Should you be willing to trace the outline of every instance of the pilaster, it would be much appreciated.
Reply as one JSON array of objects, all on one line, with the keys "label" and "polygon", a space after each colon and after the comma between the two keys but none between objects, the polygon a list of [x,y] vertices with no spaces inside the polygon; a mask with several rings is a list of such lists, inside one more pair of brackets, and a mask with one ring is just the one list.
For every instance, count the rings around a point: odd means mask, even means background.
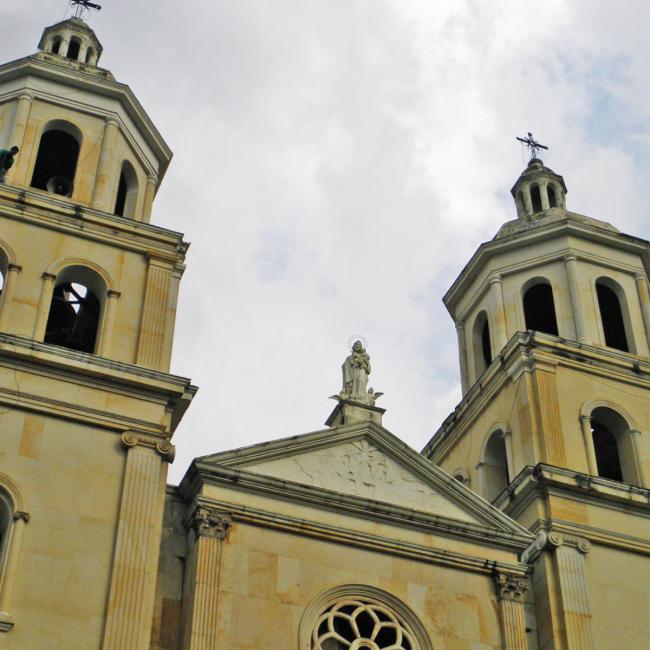
[{"label": "pilaster", "polygon": [[107,186],[107,181],[114,170],[115,162],[115,147],[119,126],[115,120],[110,119],[106,121],[102,143],[102,147],[100,155],[92,200],[92,208],[105,211],[110,211],[109,201],[112,188]]},{"label": "pilaster", "polygon": [[500,625],[502,633],[503,650],[524,650],[528,646],[527,642],[524,607],[524,598],[528,588],[528,581],[524,577],[497,571],[494,576],[499,604]]},{"label": "pilaster", "polygon": [[493,355],[495,358],[507,344],[507,338],[505,308],[503,293],[502,281],[500,276],[495,276],[490,279],[490,283],[492,295],[492,301],[494,306],[493,337],[494,337],[493,344],[494,348]]},{"label": "pilaster", "polygon": [[149,650],[162,521],[162,515],[168,463],[173,459],[174,447],[168,441],[128,431],[122,434],[121,440],[127,451],[127,455],[107,612],[103,650]]},{"label": "pilaster", "polygon": [[[27,127],[29,120],[33,98],[30,94],[25,93],[19,96],[16,109],[12,133],[10,137],[9,146],[18,146],[21,151],[25,149],[24,144]],[[27,167],[18,153],[17,162],[14,166],[7,174],[7,182],[22,185],[26,185],[26,180],[25,176]]]},{"label": "pilaster", "polygon": [[218,615],[219,587],[223,542],[232,523],[231,517],[225,513],[200,506],[195,509],[188,522],[190,544],[185,582],[184,605],[183,650],[218,650]]},{"label": "pilaster", "polygon": [[642,313],[648,347],[650,347],[650,290],[647,277],[643,272],[635,275],[636,286]]},{"label": "pilaster", "polygon": [[15,264],[9,264],[7,274],[3,288],[0,304],[0,332],[6,331],[8,320],[11,308],[10,306],[13,299],[17,277],[22,268]]},{"label": "pilaster", "polygon": [[461,386],[462,394],[465,394],[469,387],[467,356],[467,353],[465,331],[465,324],[459,321],[456,325],[456,329],[458,341]]},{"label": "pilaster", "polygon": [[588,342],[585,315],[580,286],[581,286],[576,255],[567,255],[564,259],[573,314],[577,340],[582,343]]}]

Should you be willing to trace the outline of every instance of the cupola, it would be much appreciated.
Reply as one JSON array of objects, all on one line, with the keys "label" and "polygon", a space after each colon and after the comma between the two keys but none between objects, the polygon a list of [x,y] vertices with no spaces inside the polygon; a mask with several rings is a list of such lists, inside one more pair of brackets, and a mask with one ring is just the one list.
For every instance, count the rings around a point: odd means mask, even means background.
[{"label": "cupola", "polygon": [[511,191],[515,200],[519,219],[529,219],[547,210],[555,208],[565,208],[565,199],[567,191],[563,177],[544,166],[543,161],[537,157],[533,157],[524,171],[517,180]]},{"label": "cupola", "polygon": [[39,50],[43,52],[58,55],[68,59],[93,66],[97,65],[103,49],[93,30],[80,18],[74,17],[67,20],[60,22],[45,29],[38,45]]}]

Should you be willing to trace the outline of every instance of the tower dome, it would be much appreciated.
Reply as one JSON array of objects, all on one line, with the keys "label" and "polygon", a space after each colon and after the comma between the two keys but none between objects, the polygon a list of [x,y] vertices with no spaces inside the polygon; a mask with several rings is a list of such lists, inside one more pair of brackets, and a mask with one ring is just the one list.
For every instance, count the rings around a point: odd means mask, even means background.
[{"label": "tower dome", "polygon": [[530,160],[527,167],[520,176],[513,187],[511,192],[515,200],[519,219],[528,219],[545,211],[554,208],[565,208],[565,201],[567,190],[563,177],[544,166],[542,159],[535,157]]},{"label": "tower dome", "polygon": [[68,59],[93,66],[97,65],[103,49],[101,44],[94,32],[82,19],[74,17],[46,28],[39,42],[38,47],[40,51],[62,56]]}]

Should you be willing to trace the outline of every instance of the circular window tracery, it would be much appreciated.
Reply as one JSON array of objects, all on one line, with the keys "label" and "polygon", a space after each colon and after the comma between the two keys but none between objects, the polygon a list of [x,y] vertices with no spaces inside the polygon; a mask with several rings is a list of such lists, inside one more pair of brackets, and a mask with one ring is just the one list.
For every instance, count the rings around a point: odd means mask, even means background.
[{"label": "circular window tracery", "polygon": [[387,608],[369,600],[357,598],[348,598],[337,602],[326,609],[319,617],[312,634],[312,650],[418,650],[413,634],[395,614]]}]

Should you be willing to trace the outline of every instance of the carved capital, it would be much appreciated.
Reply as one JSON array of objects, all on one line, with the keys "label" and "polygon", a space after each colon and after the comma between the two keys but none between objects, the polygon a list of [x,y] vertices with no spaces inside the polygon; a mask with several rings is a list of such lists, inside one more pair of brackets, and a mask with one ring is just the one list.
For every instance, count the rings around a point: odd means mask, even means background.
[{"label": "carved capital", "polygon": [[190,525],[194,530],[197,537],[205,537],[213,539],[224,540],[228,530],[232,524],[232,519],[229,514],[202,507],[198,507],[195,511],[191,519]]},{"label": "carved capital", "polygon": [[497,594],[500,600],[508,600],[519,603],[523,602],[525,595],[528,590],[528,580],[524,577],[497,571],[494,576]]},{"label": "carved capital", "polygon": [[587,539],[580,537],[575,537],[568,535],[562,534],[556,531],[541,531],[537,536],[535,540],[524,552],[521,558],[522,562],[527,563],[534,562],[543,550],[555,550],[562,546],[573,548],[585,555],[591,550],[591,543]]},{"label": "carved capital", "polygon": [[132,448],[140,445],[155,449],[166,462],[173,462],[175,455],[175,446],[168,441],[151,436],[136,433],[132,431],[124,431],[121,436],[121,443],[128,448]]},{"label": "carved capital", "polygon": [[11,264],[8,264],[8,271],[18,273],[22,270],[22,266],[13,263],[9,263]]},{"label": "carved capital", "polygon": [[498,285],[502,284],[502,279],[500,275],[495,275],[491,277],[490,276],[489,283],[492,287],[494,285]]},{"label": "carved capital", "polygon": [[29,522],[31,517],[29,513],[21,511],[16,511],[13,515],[13,520],[16,521],[21,520],[25,523]]},{"label": "carved capital", "polygon": [[571,262],[572,261],[576,261],[576,263],[578,259],[576,254],[572,253],[568,254],[566,254],[563,259],[564,259],[565,263]]}]

